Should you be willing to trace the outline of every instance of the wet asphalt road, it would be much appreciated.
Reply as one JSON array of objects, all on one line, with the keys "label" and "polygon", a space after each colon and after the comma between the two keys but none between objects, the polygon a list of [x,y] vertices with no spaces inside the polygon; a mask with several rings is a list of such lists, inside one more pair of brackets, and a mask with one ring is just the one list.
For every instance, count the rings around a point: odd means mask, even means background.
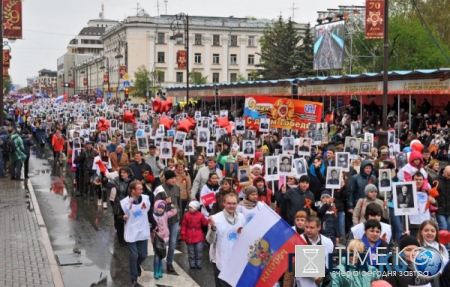
[{"label": "wet asphalt road", "polygon": [[[128,254],[126,248],[118,245],[110,206],[105,210],[97,205],[97,200],[91,200],[81,197],[72,197],[73,187],[70,169],[65,170],[61,167],[56,167],[46,160],[38,159],[32,155],[30,159],[30,180],[35,192],[46,225],[54,252],[60,265],[61,274],[66,287],[105,286],[123,287],[130,285],[128,261]],[[203,264],[203,270],[190,270],[188,265],[186,245],[182,242],[178,245],[175,257],[175,273],[168,275],[165,269],[163,279],[157,281],[153,280],[153,251],[149,248],[149,256],[142,266],[144,270],[142,275],[138,281],[142,286],[196,286],[215,287],[212,266],[208,259],[208,246],[204,243]]]}]

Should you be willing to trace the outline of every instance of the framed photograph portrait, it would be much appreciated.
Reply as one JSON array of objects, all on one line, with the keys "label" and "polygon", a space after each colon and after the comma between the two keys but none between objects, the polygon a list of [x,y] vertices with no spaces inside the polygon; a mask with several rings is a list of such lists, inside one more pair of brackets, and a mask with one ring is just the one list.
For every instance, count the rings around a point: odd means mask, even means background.
[{"label": "framed photograph portrait", "polygon": [[373,146],[374,134],[365,132],[364,135],[364,141],[367,142],[371,143],[372,147]]},{"label": "framed photograph portrait", "polygon": [[215,156],[215,142],[213,141],[209,141],[207,144],[206,150],[206,154],[208,157],[213,156]]},{"label": "framed photograph portrait", "polygon": [[290,137],[291,135],[291,129],[282,129],[282,137]]},{"label": "framed photograph portrait", "polygon": [[217,142],[221,142],[222,143],[228,140],[227,130],[224,128],[217,128],[216,131],[216,136]]},{"label": "framed photograph portrait", "polygon": [[204,128],[208,129],[210,126],[210,122],[209,118],[205,117],[201,119],[200,118],[199,124],[200,122],[200,127],[203,128]]},{"label": "framed photograph portrait", "polygon": [[140,151],[147,152],[149,149],[148,141],[147,137],[137,137],[137,143],[139,152]]},{"label": "framed photograph portrait", "polygon": [[235,121],[236,125],[236,134],[244,134],[245,132],[245,120],[243,119],[239,119]]},{"label": "framed photograph portrait", "polygon": [[238,177],[239,185],[242,186],[246,186],[251,184],[250,170],[250,166],[246,165],[248,166],[242,166],[238,167]]},{"label": "framed photograph portrait", "polygon": [[174,138],[173,146],[176,147],[183,148],[183,144],[185,140],[187,134],[186,133],[181,131],[177,131]]},{"label": "framed photograph portrait", "polygon": [[100,140],[102,143],[103,144],[107,144],[108,142],[108,136],[107,132],[101,132],[100,135]]},{"label": "framed photograph portrait", "polygon": [[262,132],[269,132],[270,126],[270,119],[268,118],[261,118],[260,121],[259,131]]},{"label": "framed photograph portrait", "polygon": [[404,167],[407,163],[407,154],[405,153],[397,153],[395,156],[396,161],[396,165],[397,169],[400,169]]},{"label": "framed photograph portrait", "polygon": [[198,120],[202,117],[201,112],[202,111],[195,111],[194,118],[196,120]]},{"label": "framed photograph portrait", "polygon": [[296,172],[298,175],[302,175],[307,174],[308,166],[306,160],[303,158],[298,158],[294,160],[294,165]]},{"label": "framed photograph portrait", "polygon": [[228,117],[228,110],[220,110],[220,117]]},{"label": "framed photograph portrait", "polygon": [[378,172],[378,177],[379,189],[380,193],[384,191],[390,191],[392,190],[391,183],[391,170],[389,169],[379,169]]},{"label": "framed photograph portrait", "polygon": [[357,158],[359,154],[360,144],[360,140],[359,138],[351,137],[346,137],[345,142],[345,152],[347,152],[350,154],[350,158],[353,159],[357,159]]},{"label": "framed photograph portrait", "polygon": [[113,128],[117,128],[117,120],[113,119],[111,120],[110,121],[110,127]]},{"label": "framed photograph portrait", "polygon": [[172,143],[170,142],[163,141],[160,145],[160,157],[164,159],[172,158]]},{"label": "framed photograph portrait", "polygon": [[184,147],[185,155],[194,155],[194,140],[184,140]]},{"label": "framed photograph portrait", "polygon": [[418,213],[417,191],[415,182],[394,182],[393,185],[393,197],[394,209],[395,215],[417,215]]},{"label": "framed photograph portrait", "polygon": [[247,156],[251,158],[254,158],[255,150],[255,141],[253,140],[243,140],[243,150],[244,156]]},{"label": "framed photograph portrait", "polygon": [[278,156],[279,158],[279,170],[280,174],[284,175],[288,175],[292,173],[292,155],[288,155],[282,154]]},{"label": "framed photograph portrait", "polygon": [[247,140],[254,139],[256,134],[256,132],[252,130],[246,130],[244,134],[243,138]]},{"label": "framed photograph portrait", "polygon": [[307,138],[301,137],[299,139],[299,143],[298,154],[301,155],[305,156],[309,156],[311,152],[311,138]]},{"label": "framed photograph portrait", "polygon": [[336,152],[336,157],[335,161],[336,163],[336,167],[342,168],[341,169],[342,171],[349,172],[350,168],[350,154],[346,152]]},{"label": "framed photograph portrait", "polygon": [[161,146],[162,140],[163,142],[163,137],[156,137],[154,141],[154,143],[155,147],[160,148]]},{"label": "framed photograph portrait", "polygon": [[265,179],[268,181],[277,180],[279,177],[279,160],[278,156],[269,156],[265,157]]},{"label": "framed photograph portrait", "polygon": [[237,176],[238,174],[238,163],[236,162],[228,162],[226,163],[225,164],[225,177],[228,178],[235,180],[239,179],[238,178]]},{"label": "framed photograph portrait", "polygon": [[156,133],[157,136],[164,136],[165,132],[165,128],[164,125],[159,125],[157,130]]},{"label": "framed photograph portrait", "polygon": [[287,154],[290,153],[294,153],[294,138],[292,137],[283,137],[281,141],[282,143],[282,149],[283,153]]},{"label": "framed photograph portrait", "polygon": [[326,188],[329,189],[340,189],[341,187],[342,176],[342,172],[341,168],[337,167],[330,167],[327,169],[326,180]]},{"label": "framed photograph portrait", "polygon": [[210,141],[210,133],[209,129],[199,128],[197,132],[197,142],[198,146],[201,146],[206,147],[208,142]]},{"label": "framed photograph portrait", "polygon": [[363,141],[365,142],[361,142],[360,153],[361,154],[369,154],[371,151],[371,143],[367,142]]}]

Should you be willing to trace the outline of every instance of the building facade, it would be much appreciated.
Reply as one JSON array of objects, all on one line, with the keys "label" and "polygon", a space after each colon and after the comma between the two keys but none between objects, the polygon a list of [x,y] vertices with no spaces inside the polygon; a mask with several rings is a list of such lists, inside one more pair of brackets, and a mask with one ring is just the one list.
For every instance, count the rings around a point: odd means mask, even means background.
[{"label": "building facade", "polygon": [[[177,52],[185,49],[184,40],[174,40],[173,33],[184,33],[184,29],[172,31],[171,26],[175,19],[174,15],[163,15],[158,17],[129,17],[115,26],[107,28],[105,34],[101,37],[104,47],[105,63],[111,88],[115,90],[123,85],[124,80],[120,74],[121,66],[130,77],[127,81],[133,84],[134,80],[134,74],[142,65],[150,72],[159,71],[151,83],[166,87],[182,86],[186,85],[187,75],[186,68],[178,69]],[[190,71],[197,71],[207,78],[207,83],[220,83],[235,82],[239,80],[253,80],[260,58],[259,54],[261,49],[260,42],[265,27],[272,24],[267,20],[250,20],[245,18],[196,16],[189,18],[189,53]],[[303,25],[297,24],[300,30]]]},{"label": "building facade", "polygon": [[46,69],[41,69],[43,70],[38,71],[38,91],[43,94],[52,95],[56,94],[57,82],[57,72]]}]

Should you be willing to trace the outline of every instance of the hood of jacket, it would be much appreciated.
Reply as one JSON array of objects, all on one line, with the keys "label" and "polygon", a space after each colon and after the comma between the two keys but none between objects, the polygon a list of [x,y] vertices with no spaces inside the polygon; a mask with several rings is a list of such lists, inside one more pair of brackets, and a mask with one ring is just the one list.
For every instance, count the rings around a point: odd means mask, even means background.
[{"label": "hood of jacket", "polygon": [[[409,163],[413,166],[417,168],[423,167],[423,158],[421,153],[417,151],[412,151],[409,156]],[[418,159],[420,160],[420,166],[418,167],[413,164],[414,160],[415,160]]]},{"label": "hood of jacket", "polygon": [[[372,162],[371,164],[370,160],[363,160],[360,167],[360,172],[361,176],[366,177],[371,177],[369,176],[373,174],[373,172],[374,168]],[[365,174],[364,169],[365,171],[365,167],[366,167],[369,166],[371,167],[371,171],[369,175]]]}]

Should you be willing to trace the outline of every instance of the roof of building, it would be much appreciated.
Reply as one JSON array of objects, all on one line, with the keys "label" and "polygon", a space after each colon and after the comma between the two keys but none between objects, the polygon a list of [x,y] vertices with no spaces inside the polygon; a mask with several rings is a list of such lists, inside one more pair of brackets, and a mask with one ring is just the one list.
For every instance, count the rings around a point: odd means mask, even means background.
[{"label": "roof of building", "polygon": [[105,32],[106,27],[85,27],[80,31],[79,35],[87,35],[98,36],[102,36]]}]

